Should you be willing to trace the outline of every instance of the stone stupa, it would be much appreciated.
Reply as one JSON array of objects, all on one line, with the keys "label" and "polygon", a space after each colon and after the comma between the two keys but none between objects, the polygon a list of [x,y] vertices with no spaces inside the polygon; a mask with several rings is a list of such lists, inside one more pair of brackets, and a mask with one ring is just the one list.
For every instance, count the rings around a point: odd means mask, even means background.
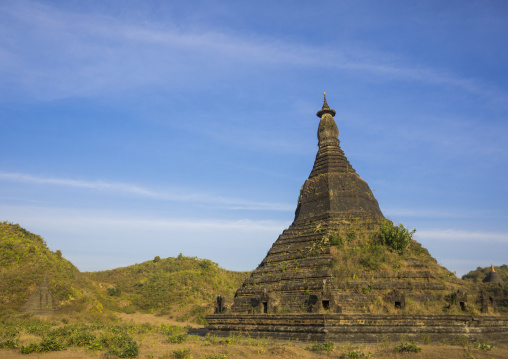
[{"label": "stone stupa", "polygon": [[491,266],[491,270],[484,279],[483,282],[484,283],[502,284],[504,283],[501,277],[498,272],[496,272],[492,264]]},{"label": "stone stupa", "polygon": [[402,336],[409,337],[428,335],[442,338],[457,335],[480,336],[487,332],[493,337],[508,333],[508,319],[500,325],[498,316],[487,320],[484,315],[481,325],[474,321],[473,314],[481,312],[481,297],[452,273],[440,266],[420,244],[413,240],[405,250],[395,250],[379,244],[376,238],[381,228],[401,229],[385,219],[369,186],[354,170],[340,147],[339,131],[334,119],[336,112],[328,106],[325,95],[323,107],[316,113],[320,120],[317,133],[319,149],[311,172],[301,189],[293,223],[280,235],[261,263],[237,291],[234,298],[218,295],[214,314],[206,317],[211,334],[222,335],[241,332],[248,335],[301,340],[321,340],[378,341],[382,337],[397,340]]},{"label": "stone stupa", "polygon": [[48,284],[47,279],[47,275],[45,275],[43,281],[38,289],[31,294],[29,298],[25,304],[20,310],[20,312],[25,313],[37,314],[42,315],[49,315],[58,312],[54,304],[53,297]]}]

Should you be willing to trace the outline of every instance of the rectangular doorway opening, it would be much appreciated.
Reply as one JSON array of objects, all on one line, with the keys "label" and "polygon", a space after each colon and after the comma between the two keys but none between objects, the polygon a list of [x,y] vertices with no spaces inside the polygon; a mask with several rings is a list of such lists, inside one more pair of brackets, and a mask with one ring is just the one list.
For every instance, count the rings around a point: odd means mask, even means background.
[{"label": "rectangular doorway opening", "polygon": [[401,302],[399,301],[395,301],[395,309],[401,309]]},{"label": "rectangular doorway opening", "polygon": [[466,311],[466,303],[464,302],[460,302],[460,307],[462,311]]},{"label": "rectangular doorway opening", "polygon": [[329,310],[330,308],[330,304],[329,300],[323,300],[322,302],[322,306],[324,310]]},{"label": "rectangular doorway opening", "polygon": [[268,311],[268,307],[267,302],[263,302],[263,313],[267,313]]}]

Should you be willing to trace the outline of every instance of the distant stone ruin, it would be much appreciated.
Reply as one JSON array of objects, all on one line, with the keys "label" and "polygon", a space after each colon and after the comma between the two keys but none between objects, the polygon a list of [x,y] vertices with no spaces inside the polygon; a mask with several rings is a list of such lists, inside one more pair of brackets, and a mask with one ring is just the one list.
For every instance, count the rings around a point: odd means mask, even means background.
[{"label": "distant stone ruin", "polygon": [[28,300],[25,304],[19,311],[23,313],[28,313],[42,315],[49,315],[58,312],[54,304],[53,297],[49,289],[47,279],[47,275],[45,275],[42,283],[36,291],[32,293]]},{"label": "distant stone ruin", "polygon": [[483,283],[502,284],[504,283],[501,277],[498,272],[496,272],[492,264],[491,266],[491,270],[484,279],[483,282]]},{"label": "distant stone ruin", "polygon": [[411,241],[407,251],[396,251],[377,243],[376,237],[383,226],[393,226],[383,215],[375,198],[367,183],[356,173],[340,147],[339,131],[334,119],[336,112],[328,106],[325,95],[323,107],[316,113],[320,120],[317,134],[319,147],[312,171],[301,189],[294,221],[279,237],[260,264],[237,291],[233,299],[218,295],[215,313],[206,317],[211,334],[220,335],[241,332],[248,335],[300,340],[374,342],[383,339],[418,338],[426,336],[441,340],[459,335],[471,338],[508,338],[508,317],[481,315],[493,311],[492,298],[488,297],[444,268],[416,241]]}]

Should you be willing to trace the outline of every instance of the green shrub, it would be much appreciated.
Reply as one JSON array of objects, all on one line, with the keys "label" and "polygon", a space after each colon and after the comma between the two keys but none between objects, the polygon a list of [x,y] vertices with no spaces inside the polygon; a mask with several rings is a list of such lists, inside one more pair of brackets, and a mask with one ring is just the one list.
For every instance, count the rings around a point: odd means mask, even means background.
[{"label": "green shrub", "polygon": [[493,345],[481,343],[480,343],[475,347],[481,350],[489,351],[492,350],[495,346]]},{"label": "green shrub", "polygon": [[87,331],[79,331],[81,332],[74,333],[68,338],[66,344],[69,346],[76,346],[81,347],[90,346],[95,342],[96,338],[96,336],[92,334]]},{"label": "green shrub", "polygon": [[174,335],[168,336],[168,342],[171,343],[182,343],[186,341],[187,337],[186,335],[180,334],[176,334],[178,335]]},{"label": "green shrub", "polygon": [[26,346],[21,346],[20,351],[21,354],[29,354],[33,352],[34,352],[38,351],[36,350],[38,346],[36,343],[31,343]]},{"label": "green shrub", "polygon": [[386,220],[381,223],[380,228],[375,239],[375,243],[387,246],[392,249],[391,250],[400,254],[404,253],[410,245],[413,239],[413,236],[417,229],[410,231],[401,224],[395,226],[390,220]]},{"label": "green shrub", "polygon": [[422,348],[417,346],[412,342],[408,342],[402,343],[401,341],[400,345],[396,346],[394,349],[395,351],[399,353],[410,352],[418,352],[422,350]]},{"label": "green shrub", "polygon": [[23,354],[29,354],[33,352],[41,352],[60,351],[65,349],[65,346],[56,339],[52,337],[44,338],[40,343],[31,343],[25,347],[26,346],[21,346],[20,351]]},{"label": "green shrub", "polygon": [[330,245],[339,247],[340,249],[341,247],[342,249],[344,240],[343,239],[339,234],[333,234],[329,236]]},{"label": "green shrub", "polygon": [[14,325],[1,325],[0,328],[0,341],[12,340],[18,336],[19,336],[20,332],[18,327]]},{"label": "green shrub", "polygon": [[226,354],[214,354],[212,355],[205,355],[205,359],[227,359],[228,357],[228,355]]},{"label": "green shrub", "polygon": [[190,349],[179,349],[173,351],[173,356],[177,359],[188,359],[192,358],[191,351]]},{"label": "green shrub", "polygon": [[48,334],[52,325],[48,323],[40,322],[42,321],[35,321],[37,322],[32,322],[25,325],[24,330],[26,333],[35,335],[39,336],[43,336]]},{"label": "green shrub", "polygon": [[372,270],[378,270],[387,259],[386,256],[386,250],[384,246],[377,244],[366,246],[362,247],[362,252],[360,260],[360,264],[366,268]]},{"label": "green shrub", "polygon": [[167,336],[172,336],[180,334],[185,334],[187,333],[187,329],[183,327],[179,326],[174,326],[167,324],[162,323],[158,328],[157,326],[155,330],[160,333]]},{"label": "green shrub", "polygon": [[18,348],[19,344],[19,340],[15,339],[6,339],[8,340],[0,341],[0,349],[14,349]]},{"label": "green shrub", "polygon": [[341,358],[354,359],[362,359],[372,357],[372,354],[369,352],[366,354],[362,352],[359,350],[353,350],[342,356],[341,357]]},{"label": "green shrub", "polygon": [[351,231],[350,229],[346,235],[346,240],[349,242],[353,241],[356,237],[357,236],[356,229],[351,229]]},{"label": "green shrub", "polygon": [[113,337],[110,344],[112,344],[108,353],[115,355],[121,358],[134,358],[138,356],[139,352],[138,350],[139,348],[138,344],[133,340],[133,338],[125,334],[121,335],[121,334]]},{"label": "green shrub", "polygon": [[207,270],[209,270],[218,267],[218,264],[208,259],[202,259],[199,263],[199,265],[202,269]]},{"label": "green shrub", "polygon": [[329,341],[329,342],[322,343],[318,343],[310,345],[307,348],[311,350],[312,351],[323,351],[330,352],[334,350],[334,346],[333,342]]}]

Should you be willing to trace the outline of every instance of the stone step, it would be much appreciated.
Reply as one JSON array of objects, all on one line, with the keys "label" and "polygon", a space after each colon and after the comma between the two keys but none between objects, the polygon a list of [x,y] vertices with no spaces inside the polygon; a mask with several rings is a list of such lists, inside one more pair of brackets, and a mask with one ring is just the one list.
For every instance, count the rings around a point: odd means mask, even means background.
[{"label": "stone step", "polygon": [[397,272],[381,271],[371,271],[359,272],[357,275],[358,278],[386,279],[390,279],[394,278],[401,279],[407,278],[414,279],[433,279],[438,277],[430,271],[421,270],[421,271],[415,270],[417,271],[401,271]]},{"label": "stone step", "polygon": [[[291,261],[287,261],[285,269],[300,268],[308,268],[317,267],[330,266],[334,258],[329,257],[325,257],[321,258],[317,257],[318,258],[306,258],[298,259]],[[266,265],[258,267],[253,273],[252,276],[259,276],[264,274],[282,272],[283,268],[279,266],[273,265]]]},{"label": "stone step", "polygon": [[293,260],[303,258],[322,257],[330,254],[330,247],[326,247],[319,250],[313,251],[312,253],[306,252],[294,252],[294,253],[270,255],[265,258],[262,263],[265,264],[274,263]]},{"label": "stone step", "polygon": [[304,250],[309,250],[314,247],[315,248],[316,246],[323,245],[320,241],[304,241],[300,242],[286,245],[277,245],[275,243],[269,251],[268,254],[269,255],[277,254],[292,253]]},{"label": "stone step", "polygon": [[290,282],[280,282],[277,284],[270,285],[266,285],[243,287],[238,289],[235,295],[238,296],[246,296],[259,295],[265,291],[268,293],[273,292],[288,292],[293,294],[293,292],[297,292],[316,291],[320,292],[323,288],[323,280],[309,280],[305,282],[300,281],[292,283]]},{"label": "stone step", "polygon": [[270,283],[281,281],[296,280],[306,280],[310,279],[321,278],[325,279],[332,276],[332,272],[329,268],[324,270],[288,270],[287,272],[270,275],[263,276],[251,277],[245,280],[244,284],[247,285],[257,284]]}]

